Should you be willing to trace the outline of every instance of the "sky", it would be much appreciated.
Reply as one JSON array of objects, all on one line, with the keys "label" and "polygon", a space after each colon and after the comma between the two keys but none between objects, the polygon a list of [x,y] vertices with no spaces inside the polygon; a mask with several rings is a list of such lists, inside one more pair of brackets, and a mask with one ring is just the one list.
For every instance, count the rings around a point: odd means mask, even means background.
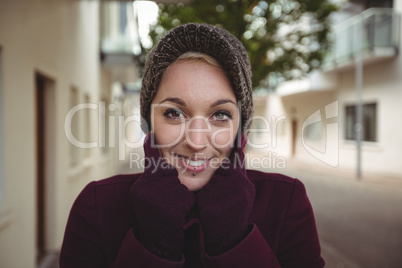
[{"label": "sky", "polygon": [[156,21],[158,14],[158,8],[157,4],[153,1],[134,1],[133,4],[134,8],[138,13],[139,33],[142,44],[145,48],[149,48],[152,46],[152,42],[148,35],[149,29],[149,25],[156,23]]}]

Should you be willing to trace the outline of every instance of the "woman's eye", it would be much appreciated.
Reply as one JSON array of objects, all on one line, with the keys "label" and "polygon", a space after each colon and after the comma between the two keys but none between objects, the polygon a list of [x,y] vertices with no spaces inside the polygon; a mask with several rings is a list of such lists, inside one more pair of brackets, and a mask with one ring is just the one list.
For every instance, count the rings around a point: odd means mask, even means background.
[{"label": "woman's eye", "polygon": [[179,119],[184,118],[183,112],[177,109],[168,109],[168,110],[164,112],[164,116],[171,119]]},{"label": "woman's eye", "polygon": [[227,121],[231,119],[232,119],[232,117],[230,113],[231,112],[225,111],[219,111],[215,113],[214,112],[213,119],[213,120],[220,121]]}]

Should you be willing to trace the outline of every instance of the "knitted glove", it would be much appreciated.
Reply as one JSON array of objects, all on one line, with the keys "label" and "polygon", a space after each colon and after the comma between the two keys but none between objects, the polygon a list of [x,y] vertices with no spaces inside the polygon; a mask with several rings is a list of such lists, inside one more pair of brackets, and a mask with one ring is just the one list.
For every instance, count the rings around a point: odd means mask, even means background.
[{"label": "knitted glove", "polygon": [[245,143],[243,139],[242,147],[235,150],[231,157],[231,161],[218,168],[208,184],[197,193],[197,203],[199,211],[199,216],[201,224],[204,230],[206,252],[212,256],[220,254],[232,248],[248,235],[248,222],[253,206],[255,195],[255,190],[254,186],[245,175],[244,166],[239,165],[240,163],[244,164],[244,157],[243,150]]},{"label": "knitted glove", "polygon": [[149,250],[160,257],[171,260],[179,260],[182,255],[184,240],[184,232],[183,228],[195,202],[195,195],[191,192],[179,181],[177,172],[175,168],[162,160],[158,149],[151,147],[152,134],[148,134],[144,142],[144,150],[147,163],[145,167],[144,174],[131,186],[131,197],[139,228],[135,235],[140,242]]}]

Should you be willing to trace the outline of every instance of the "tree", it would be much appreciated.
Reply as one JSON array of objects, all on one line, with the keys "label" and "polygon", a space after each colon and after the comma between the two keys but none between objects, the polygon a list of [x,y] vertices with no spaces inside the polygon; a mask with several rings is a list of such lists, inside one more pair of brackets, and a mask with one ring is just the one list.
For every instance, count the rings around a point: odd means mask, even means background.
[{"label": "tree", "polygon": [[252,67],[254,88],[260,87],[274,89],[280,81],[301,78],[312,70],[320,67],[323,61],[326,52],[331,45],[328,37],[330,28],[330,14],[338,8],[327,0],[278,0],[266,1],[244,0],[194,0],[187,4],[159,4],[159,15],[157,23],[150,28],[150,36],[154,44],[170,29],[183,23],[192,22],[207,23],[217,25],[226,29],[242,41],[249,54]]}]

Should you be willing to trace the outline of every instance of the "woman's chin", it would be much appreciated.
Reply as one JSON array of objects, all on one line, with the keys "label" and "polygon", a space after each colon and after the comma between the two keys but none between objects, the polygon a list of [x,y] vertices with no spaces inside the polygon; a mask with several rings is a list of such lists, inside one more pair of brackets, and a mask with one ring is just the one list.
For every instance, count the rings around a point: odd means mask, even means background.
[{"label": "woman's chin", "polygon": [[196,174],[195,176],[186,172],[186,173],[179,174],[179,179],[181,183],[187,187],[189,191],[197,191],[201,189],[210,181],[211,177],[212,176],[207,176],[210,174]]}]

